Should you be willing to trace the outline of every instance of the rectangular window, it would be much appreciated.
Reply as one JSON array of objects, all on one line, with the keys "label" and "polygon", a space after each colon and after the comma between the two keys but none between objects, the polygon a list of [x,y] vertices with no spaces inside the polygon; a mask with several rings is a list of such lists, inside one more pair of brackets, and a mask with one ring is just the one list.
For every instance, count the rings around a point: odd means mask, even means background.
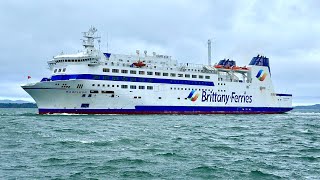
[{"label": "rectangular window", "polygon": [[192,78],[197,78],[197,75],[192,75]]},{"label": "rectangular window", "polygon": [[128,70],[121,70],[121,73],[126,73],[124,74],[128,73]]},{"label": "rectangular window", "polygon": [[153,75],[153,72],[147,72],[147,75]]},{"label": "rectangular window", "polygon": [[199,75],[199,78],[202,79],[203,79],[203,75]]},{"label": "rectangular window", "polygon": [[172,77],[176,77],[176,74],[174,73],[170,73],[171,78]]},{"label": "rectangular window", "polygon": [[130,70],[130,74],[136,74],[136,71],[134,70]]},{"label": "rectangular window", "polygon": [[147,86],[148,91],[149,90],[153,90],[153,86]]},{"label": "rectangular window", "polygon": [[81,108],[89,108],[89,104],[81,104]]},{"label": "rectangular window", "polygon": [[130,89],[136,89],[136,85],[130,85]]},{"label": "rectangular window", "polygon": [[206,79],[210,79],[210,76],[205,76]]},{"label": "rectangular window", "polygon": [[67,71],[66,70],[66,68],[63,68],[63,72]]},{"label": "rectangular window", "polygon": [[190,74],[185,74],[186,79],[187,78],[190,78]]},{"label": "rectangular window", "polygon": [[183,77],[183,74],[178,74],[178,77]]},{"label": "rectangular window", "polygon": [[121,85],[121,88],[126,89],[128,88],[128,85]]},{"label": "rectangular window", "polygon": [[161,73],[159,72],[155,72],[156,77],[157,76],[161,76]]},{"label": "rectangular window", "polygon": [[58,72],[61,72],[61,70],[60,68]]},{"label": "rectangular window", "polygon": [[98,93],[98,90],[90,90],[90,93]]},{"label": "rectangular window", "polygon": [[139,71],[140,76],[141,75],[144,75],[146,73],[143,71]]},{"label": "rectangular window", "polygon": [[145,86],[139,86],[139,89],[145,89]]},{"label": "rectangular window", "polygon": [[168,73],[163,73],[163,76],[168,76]]},{"label": "rectangular window", "polygon": [[112,72],[115,73],[119,73],[119,69],[112,69]]},{"label": "rectangular window", "polygon": [[114,94],[114,91],[101,91],[101,93],[108,94]]}]

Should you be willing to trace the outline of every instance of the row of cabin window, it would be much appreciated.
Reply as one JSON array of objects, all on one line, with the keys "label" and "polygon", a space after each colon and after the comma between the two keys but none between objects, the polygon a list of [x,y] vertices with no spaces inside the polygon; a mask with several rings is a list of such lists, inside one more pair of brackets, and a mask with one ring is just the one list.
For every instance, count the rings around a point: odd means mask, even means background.
[{"label": "row of cabin window", "polygon": [[54,73],[59,72],[65,72],[66,70],[66,68],[62,68],[64,69],[56,69],[55,68]]},{"label": "row of cabin window", "polygon": [[[205,91],[210,91],[213,89],[201,89],[187,88],[174,88],[172,87],[169,89],[174,90],[190,90],[188,91],[193,90],[197,90],[202,91],[200,90]],[[226,92],[226,90],[218,90],[218,92]]]},{"label": "row of cabin window", "polygon": [[88,58],[90,59],[80,59],[66,60],[57,60],[57,62],[81,62],[86,61],[93,60],[93,58]]},{"label": "row of cabin window", "polygon": [[[137,86],[135,85],[129,85],[131,86],[125,85],[121,85],[121,88],[124,89],[128,89],[129,86],[130,88],[131,89],[137,89]],[[153,90],[153,86],[147,86],[147,90]],[[145,86],[138,86],[138,89],[145,89]]]},{"label": "row of cabin window", "polygon": [[[126,89],[128,89],[129,86],[127,85],[121,85],[121,88]],[[137,89],[137,86],[135,85],[130,85],[130,89]],[[151,90],[153,90],[153,86],[147,86],[147,88],[146,89]],[[138,89],[145,89],[145,88],[145,86],[138,86]],[[118,85],[111,85],[111,87],[116,87],[114,86],[119,87],[119,85]],[[101,84],[97,84],[98,88],[100,85]],[[104,87],[105,87],[105,84],[101,85]],[[95,84],[92,84],[92,86],[95,86]],[[110,85],[107,85],[107,87],[110,87]]]},{"label": "row of cabin window", "polygon": [[[172,77],[177,77],[175,76],[179,77],[192,78],[196,78],[203,79],[204,77],[203,75],[197,75],[183,74],[169,73],[171,74],[167,73],[162,73],[162,76],[168,76],[170,75]],[[119,69],[112,69],[112,73],[118,73],[120,72]],[[136,70],[130,70],[130,75],[131,74],[137,74],[137,72]],[[110,69],[108,68],[103,68],[103,72],[110,72]],[[154,72],[154,75],[159,76],[161,76],[161,72]],[[121,70],[121,73],[127,74],[129,71],[127,70]],[[145,71],[138,71],[139,74],[141,75],[145,75]],[[147,75],[153,75],[153,72],[151,71],[147,71]],[[210,79],[210,76],[205,76],[205,80],[206,79]]]},{"label": "row of cabin window", "polygon": [[196,89],[192,88],[172,88],[172,87],[169,89],[174,90],[190,90],[188,91],[193,90],[197,90],[202,91],[200,90],[206,91],[210,91],[210,89],[200,89],[194,88]]}]

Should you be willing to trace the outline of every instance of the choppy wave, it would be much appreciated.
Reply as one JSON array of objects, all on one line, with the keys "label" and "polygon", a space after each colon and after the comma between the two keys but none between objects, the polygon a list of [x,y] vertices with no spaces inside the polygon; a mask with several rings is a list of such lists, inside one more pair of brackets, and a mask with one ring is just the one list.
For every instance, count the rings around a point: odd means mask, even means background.
[{"label": "choppy wave", "polygon": [[78,115],[70,114],[48,115],[44,116],[31,109],[20,109],[0,110],[0,146],[1,150],[0,163],[1,170],[0,179],[282,179],[319,179],[320,174],[318,170],[320,161],[320,112],[308,111],[294,111],[287,114],[273,115],[252,115],[248,116],[240,115],[190,115],[186,116],[172,115],[133,116],[125,115]]}]

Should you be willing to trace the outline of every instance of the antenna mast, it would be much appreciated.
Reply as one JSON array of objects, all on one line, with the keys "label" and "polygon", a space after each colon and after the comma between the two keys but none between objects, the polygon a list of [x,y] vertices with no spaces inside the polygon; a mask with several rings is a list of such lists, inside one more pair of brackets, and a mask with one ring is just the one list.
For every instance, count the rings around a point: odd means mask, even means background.
[{"label": "antenna mast", "polygon": [[211,41],[209,38],[208,43],[208,65],[211,66]]},{"label": "antenna mast", "polygon": [[108,39],[109,41],[108,36],[108,32],[107,34],[107,52],[109,52],[109,44]]},{"label": "antenna mast", "polygon": [[94,49],[94,40],[99,39],[101,38],[99,36],[95,36],[95,34],[97,31],[98,30],[94,27],[91,27],[88,32],[83,32],[83,37],[85,38],[81,41],[83,41],[83,45],[85,49],[93,51]]}]

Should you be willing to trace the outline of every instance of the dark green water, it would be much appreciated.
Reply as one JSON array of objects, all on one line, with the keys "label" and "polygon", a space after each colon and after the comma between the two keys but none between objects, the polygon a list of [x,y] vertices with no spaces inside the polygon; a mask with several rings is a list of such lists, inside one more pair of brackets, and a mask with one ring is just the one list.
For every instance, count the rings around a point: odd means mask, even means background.
[{"label": "dark green water", "polygon": [[36,109],[0,109],[0,148],[1,152],[0,161],[0,179],[83,179],[87,178],[100,179],[283,179],[320,179],[320,112],[304,111],[297,111],[279,115],[198,115],[194,116],[176,115],[129,116],[117,115],[36,115]]}]

